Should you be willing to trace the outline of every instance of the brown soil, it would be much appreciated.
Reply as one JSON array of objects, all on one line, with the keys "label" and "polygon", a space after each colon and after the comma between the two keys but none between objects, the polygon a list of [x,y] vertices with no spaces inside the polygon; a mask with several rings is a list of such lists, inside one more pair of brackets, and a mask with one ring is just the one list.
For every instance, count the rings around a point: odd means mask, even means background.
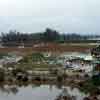
[{"label": "brown soil", "polygon": [[73,51],[80,52],[84,52],[93,48],[95,46],[91,45],[71,45],[67,44],[69,45],[65,44],[67,45],[55,44],[47,44],[49,45],[34,47],[24,47],[24,48],[10,47],[0,48],[0,52],[3,53],[1,52],[6,52],[19,51],[23,53],[36,52],[34,51],[43,52],[47,51],[58,52],[75,52]]}]

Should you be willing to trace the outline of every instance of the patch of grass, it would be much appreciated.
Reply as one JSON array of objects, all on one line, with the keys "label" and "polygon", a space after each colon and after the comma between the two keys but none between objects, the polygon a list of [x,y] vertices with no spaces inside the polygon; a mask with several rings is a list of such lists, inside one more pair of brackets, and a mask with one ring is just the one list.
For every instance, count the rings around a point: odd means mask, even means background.
[{"label": "patch of grass", "polygon": [[31,58],[32,56],[32,61],[41,61],[45,58],[43,54],[41,53],[32,53]]}]

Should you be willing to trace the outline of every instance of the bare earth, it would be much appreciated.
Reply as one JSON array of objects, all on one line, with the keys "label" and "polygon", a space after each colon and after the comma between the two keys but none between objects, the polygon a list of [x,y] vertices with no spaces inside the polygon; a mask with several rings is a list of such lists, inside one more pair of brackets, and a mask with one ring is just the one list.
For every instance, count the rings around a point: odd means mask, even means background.
[{"label": "bare earth", "polygon": [[26,47],[22,48],[14,47],[8,47],[0,48],[0,53],[5,53],[14,51],[18,51],[22,53],[23,53],[36,52],[34,51],[39,52],[51,51],[54,52],[75,52],[73,51],[80,52],[84,52],[93,48],[94,46],[95,48],[95,45],[91,45],[87,44],[83,45],[84,44],[77,45],[63,44],[49,44],[49,45],[34,47],[35,46],[31,47]]}]

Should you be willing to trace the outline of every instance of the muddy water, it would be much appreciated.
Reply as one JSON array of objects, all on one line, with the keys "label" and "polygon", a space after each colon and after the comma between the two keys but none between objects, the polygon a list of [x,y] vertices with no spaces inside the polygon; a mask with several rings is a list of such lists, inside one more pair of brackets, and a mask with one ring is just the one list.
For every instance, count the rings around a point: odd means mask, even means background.
[{"label": "muddy water", "polygon": [[[17,87],[19,86],[10,86],[6,85],[2,87],[0,87],[0,100],[55,100],[55,98],[61,94],[63,90],[63,87],[61,89],[60,87],[60,89],[53,85],[54,86],[47,85],[43,85],[37,86],[33,85],[25,86]],[[80,92],[79,90],[75,88],[73,89],[69,88],[71,87],[64,87],[65,88],[66,88],[67,92],[66,94],[71,96],[75,96],[76,98],[76,100],[83,100],[83,97],[85,97],[85,94]]]}]

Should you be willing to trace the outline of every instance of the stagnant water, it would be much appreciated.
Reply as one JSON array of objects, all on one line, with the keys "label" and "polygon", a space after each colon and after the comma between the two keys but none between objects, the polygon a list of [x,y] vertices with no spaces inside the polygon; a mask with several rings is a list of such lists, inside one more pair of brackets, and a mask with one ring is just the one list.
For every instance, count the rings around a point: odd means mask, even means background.
[{"label": "stagnant water", "polygon": [[55,98],[61,94],[63,90],[63,88],[66,88],[67,92],[66,94],[70,95],[71,96],[75,96],[76,98],[76,100],[83,100],[83,99],[86,95],[83,93],[82,93],[77,89],[76,88],[72,89],[70,87],[66,87],[58,88],[58,87],[54,85],[50,86],[52,85],[42,85],[38,86],[34,85],[22,86],[21,87],[14,85],[16,86],[10,86],[6,85],[1,87],[0,88],[0,100],[55,100]]}]

